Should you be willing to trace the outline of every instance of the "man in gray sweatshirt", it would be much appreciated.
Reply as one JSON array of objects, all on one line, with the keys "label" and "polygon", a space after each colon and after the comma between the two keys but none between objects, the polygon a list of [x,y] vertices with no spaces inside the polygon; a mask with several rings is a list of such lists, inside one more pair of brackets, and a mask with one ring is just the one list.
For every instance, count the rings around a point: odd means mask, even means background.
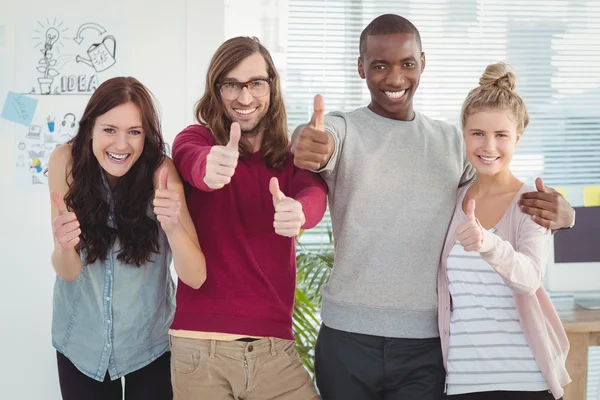
[{"label": "man in gray sweatshirt", "polygon": [[[413,110],[413,99],[426,63],[418,30],[411,22],[400,16],[388,14],[374,19],[361,34],[358,73],[365,80],[371,94],[371,104],[348,113],[336,112],[323,116],[323,98],[315,97],[315,112],[310,123],[297,128],[291,141],[297,167],[319,172],[328,183],[330,211],[335,242],[335,262],[330,281],[322,287],[322,325],[316,347],[316,383],[324,400],[390,400],[401,399],[438,400],[444,397],[445,372],[443,366],[437,322],[436,276],[440,254],[455,204],[457,188],[473,180],[474,171],[467,160],[461,133],[457,127],[431,119]],[[574,212],[565,199],[538,182],[539,192],[529,193],[521,200],[526,213],[538,216],[537,222],[553,229],[571,226]]]}]

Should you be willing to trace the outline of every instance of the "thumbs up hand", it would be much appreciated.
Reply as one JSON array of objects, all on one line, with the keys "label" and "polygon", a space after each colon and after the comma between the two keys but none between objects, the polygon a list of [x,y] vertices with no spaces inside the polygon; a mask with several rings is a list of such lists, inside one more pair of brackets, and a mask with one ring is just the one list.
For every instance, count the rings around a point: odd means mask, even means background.
[{"label": "thumbs up hand", "polygon": [[58,209],[58,216],[55,217],[52,222],[53,228],[53,235],[60,245],[61,248],[65,251],[73,250],[80,240],[79,234],[81,234],[80,225],[75,213],[69,212],[63,199],[59,194],[52,192],[51,197],[52,201]]},{"label": "thumbs up hand", "polygon": [[167,168],[163,167],[159,174],[158,188],[155,192],[155,196],[153,201],[154,211],[164,231],[169,232],[178,225],[181,206],[178,192],[169,189],[168,180],[168,176],[169,172]]},{"label": "thumbs up hand", "polygon": [[239,154],[238,146],[241,136],[241,131],[240,126],[237,122],[231,123],[230,134],[230,142],[225,146],[216,145],[212,147],[206,159],[206,171],[204,181],[207,186],[212,189],[220,189],[230,182],[238,162]]},{"label": "thumbs up hand", "polygon": [[301,203],[289,197],[286,197],[280,189],[278,179],[274,177],[270,179],[269,190],[273,197],[273,202],[275,210],[274,223],[275,232],[279,235],[287,237],[294,237],[298,235],[306,220]]},{"label": "thumbs up hand", "polygon": [[475,210],[476,202],[472,198],[467,205],[465,221],[456,229],[456,235],[457,239],[466,251],[479,251],[483,244],[483,229],[475,216]]},{"label": "thumbs up hand", "polygon": [[310,170],[317,170],[326,165],[334,151],[334,146],[333,139],[330,134],[325,131],[324,124],[324,102],[321,95],[316,95],[314,99],[314,112],[310,123],[303,127],[297,140],[293,142],[292,150],[295,165],[299,168]]}]

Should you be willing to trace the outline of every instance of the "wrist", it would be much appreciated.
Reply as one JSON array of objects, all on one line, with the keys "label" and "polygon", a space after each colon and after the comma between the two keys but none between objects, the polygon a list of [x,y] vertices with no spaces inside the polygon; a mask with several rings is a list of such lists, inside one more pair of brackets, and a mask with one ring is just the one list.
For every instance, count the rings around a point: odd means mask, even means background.
[{"label": "wrist", "polygon": [[573,228],[575,224],[576,214],[575,210],[573,208],[573,216],[571,221],[569,225],[562,229],[569,229]]},{"label": "wrist", "polygon": [[74,247],[69,249],[64,249],[58,240],[55,240],[55,250],[54,250],[56,255],[62,257],[68,257],[77,254],[77,252]]},{"label": "wrist", "polygon": [[176,239],[185,232],[178,218],[177,223],[173,226],[166,229],[161,225],[162,228],[169,241],[174,240],[178,240]]}]

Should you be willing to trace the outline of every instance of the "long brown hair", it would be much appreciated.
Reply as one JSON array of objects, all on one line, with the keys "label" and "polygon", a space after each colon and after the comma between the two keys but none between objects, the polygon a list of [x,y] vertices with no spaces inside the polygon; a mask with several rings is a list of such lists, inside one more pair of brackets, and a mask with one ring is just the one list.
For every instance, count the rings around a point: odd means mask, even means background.
[{"label": "long brown hair", "polygon": [[[235,37],[224,42],[217,50],[212,58],[207,72],[205,90],[203,95],[196,105],[195,114],[197,121],[205,126],[212,134],[217,145],[226,145],[229,140],[229,130],[232,122],[226,114],[217,84],[243,60],[256,53],[260,53],[266,62],[270,81],[270,105],[263,121],[264,134],[261,145],[267,165],[271,168],[278,168],[282,166],[287,158],[289,142],[286,113],[280,85],[280,79],[269,52],[256,38],[244,37]],[[242,158],[251,152],[250,144],[247,140],[241,139],[239,151]]]},{"label": "long brown hair", "polygon": [[[154,192],[153,175],[163,161],[165,152],[158,113],[155,108],[152,95],[139,81],[131,77],[118,77],[107,80],[96,89],[86,107],[76,135],[70,142],[72,146],[72,165],[69,174],[71,178],[65,200],[66,205],[76,214],[80,224],[81,240],[77,247],[77,251],[84,251],[85,264],[92,264],[97,260],[106,261],[109,249],[118,237],[120,246],[118,260],[128,264],[140,266],[149,260],[150,254],[158,252],[158,223],[146,214]],[[140,110],[145,139],[142,153],[137,161],[125,175],[121,177],[113,189],[115,228],[107,225],[110,207],[104,195],[103,171],[92,151],[92,132],[97,117],[106,113],[115,107],[129,102],[134,103]]]}]

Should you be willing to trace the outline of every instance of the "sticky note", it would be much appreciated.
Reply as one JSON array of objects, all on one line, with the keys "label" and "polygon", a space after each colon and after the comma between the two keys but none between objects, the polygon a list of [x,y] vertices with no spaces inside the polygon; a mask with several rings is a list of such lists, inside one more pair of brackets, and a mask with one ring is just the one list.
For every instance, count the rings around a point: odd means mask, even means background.
[{"label": "sticky note", "polygon": [[31,124],[39,100],[9,91],[2,111],[1,117],[12,122],[28,126]]},{"label": "sticky note", "polygon": [[588,186],[583,188],[584,207],[591,207],[600,206],[600,186]]},{"label": "sticky note", "polygon": [[561,187],[555,187],[557,188],[553,188],[559,193],[568,201],[568,200],[565,189]]}]

